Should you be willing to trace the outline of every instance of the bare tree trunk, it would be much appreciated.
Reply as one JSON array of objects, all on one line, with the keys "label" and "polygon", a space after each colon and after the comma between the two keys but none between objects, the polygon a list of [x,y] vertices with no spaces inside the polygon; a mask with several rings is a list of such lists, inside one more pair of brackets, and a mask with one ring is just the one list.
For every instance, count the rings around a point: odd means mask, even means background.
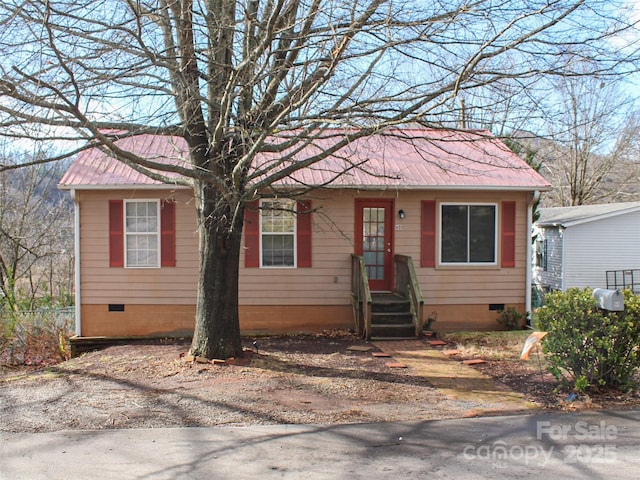
[{"label": "bare tree trunk", "polygon": [[238,303],[238,283],[241,242],[243,207],[239,205],[234,206],[221,197],[220,193],[210,185],[196,182],[197,215],[199,234],[199,275],[195,327],[190,354],[197,356],[225,359],[231,357],[242,356],[242,344],[240,334]]}]

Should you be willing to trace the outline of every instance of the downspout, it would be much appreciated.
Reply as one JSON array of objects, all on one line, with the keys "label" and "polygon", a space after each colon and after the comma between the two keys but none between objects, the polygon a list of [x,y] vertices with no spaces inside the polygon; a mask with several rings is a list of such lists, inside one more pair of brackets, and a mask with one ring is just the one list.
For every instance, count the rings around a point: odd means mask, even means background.
[{"label": "downspout", "polygon": [[560,274],[560,291],[565,292],[565,244],[564,233],[565,227],[562,225],[558,225],[558,232],[560,237],[561,243],[561,251]]},{"label": "downspout", "polygon": [[74,263],[75,303],[75,334],[78,338],[82,336],[81,311],[81,285],[80,262],[80,206],[76,191],[77,190],[73,189],[70,192],[74,205]]},{"label": "downspout", "polygon": [[532,301],[532,245],[531,238],[533,219],[533,207],[540,198],[540,191],[534,191],[527,206],[527,226],[526,259],[525,263],[526,267],[525,298],[525,309],[527,316],[527,323],[529,326],[531,321]]}]

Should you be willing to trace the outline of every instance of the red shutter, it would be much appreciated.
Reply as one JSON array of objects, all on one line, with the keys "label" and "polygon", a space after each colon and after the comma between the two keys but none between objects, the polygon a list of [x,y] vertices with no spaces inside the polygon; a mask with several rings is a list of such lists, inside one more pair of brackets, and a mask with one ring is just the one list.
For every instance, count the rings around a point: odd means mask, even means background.
[{"label": "red shutter", "polygon": [[124,241],[123,200],[109,200],[109,267],[124,267]]},{"label": "red shutter", "polygon": [[160,216],[161,224],[161,267],[175,267],[176,263],[176,251],[175,238],[176,234],[175,221],[175,202],[172,200],[162,200],[160,204],[161,212]]},{"label": "red shutter", "polygon": [[436,267],[436,201],[434,200],[421,201],[421,267]]},{"label": "red shutter", "polygon": [[516,244],[515,240],[516,208],[516,203],[511,201],[507,202],[502,202],[502,227],[501,250],[501,267],[515,267],[515,248]]},{"label": "red shutter", "polygon": [[312,267],[312,216],[311,212],[312,208],[312,201],[298,201],[296,206],[297,212],[297,267],[302,268]]},{"label": "red shutter", "polygon": [[255,201],[248,204],[245,209],[244,216],[245,255],[245,267],[250,268],[259,267],[260,258],[260,254],[259,250],[260,246],[259,207],[259,201]]}]

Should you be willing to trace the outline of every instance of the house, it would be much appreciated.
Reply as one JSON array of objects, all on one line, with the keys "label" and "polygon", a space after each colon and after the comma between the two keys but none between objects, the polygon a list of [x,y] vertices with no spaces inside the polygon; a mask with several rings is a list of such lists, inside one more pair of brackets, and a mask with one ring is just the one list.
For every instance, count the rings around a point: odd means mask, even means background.
[{"label": "house", "polygon": [[[244,253],[240,267],[239,295],[241,330],[246,333],[298,332],[357,327],[363,335],[375,335],[370,326],[372,315],[385,318],[385,305],[376,307],[377,292],[398,292],[413,299],[407,309],[412,327],[418,332],[427,319],[437,317],[437,330],[495,329],[497,312],[507,305],[526,312],[530,301],[530,252],[531,206],[538,192],[550,188],[547,182],[488,132],[404,129],[357,140],[320,164],[292,175],[278,186],[284,189],[304,185],[318,185],[296,204],[266,195],[247,209],[244,233]],[[61,179],[60,187],[69,191],[75,203],[77,336],[114,336],[183,335],[193,333],[199,249],[193,195],[189,188],[165,184],[144,176],[95,148],[82,152]],[[118,140],[120,146],[168,163],[184,161],[182,139],[142,135]],[[335,176],[347,166],[351,167],[345,175]],[[295,214],[296,208],[314,213]]]},{"label": "house", "polygon": [[540,217],[535,226],[535,235],[533,279],[534,285],[544,291],[557,290],[564,291],[572,287],[583,288],[617,288],[634,283],[640,285],[640,272],[635,271],[635,280],[633,282],[634,270],[640,268],[640,249],[637,242],[640,237],[640,202],[606,204],[548,208],[540,209]]}]

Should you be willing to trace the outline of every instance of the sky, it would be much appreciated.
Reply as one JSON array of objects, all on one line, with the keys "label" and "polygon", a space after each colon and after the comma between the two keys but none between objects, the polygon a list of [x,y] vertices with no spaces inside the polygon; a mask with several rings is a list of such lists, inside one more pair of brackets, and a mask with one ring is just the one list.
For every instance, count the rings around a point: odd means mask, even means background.
[{"label": "sky", "polygon": [[[636,74],[633,78],[629,80],[628,86],[626,90],[630,95],[634,97],[640,101],[640,74]],[[629,5],[633,7],[635,12],[634,19],[640,22],[640,0],[623,0]],[[114,112],[114,100],[109,98],[109,107],[108,111],[112,116]],[[640,40],[640,39],[636,38],[629,37],[626,41],[636,41]]]}]

